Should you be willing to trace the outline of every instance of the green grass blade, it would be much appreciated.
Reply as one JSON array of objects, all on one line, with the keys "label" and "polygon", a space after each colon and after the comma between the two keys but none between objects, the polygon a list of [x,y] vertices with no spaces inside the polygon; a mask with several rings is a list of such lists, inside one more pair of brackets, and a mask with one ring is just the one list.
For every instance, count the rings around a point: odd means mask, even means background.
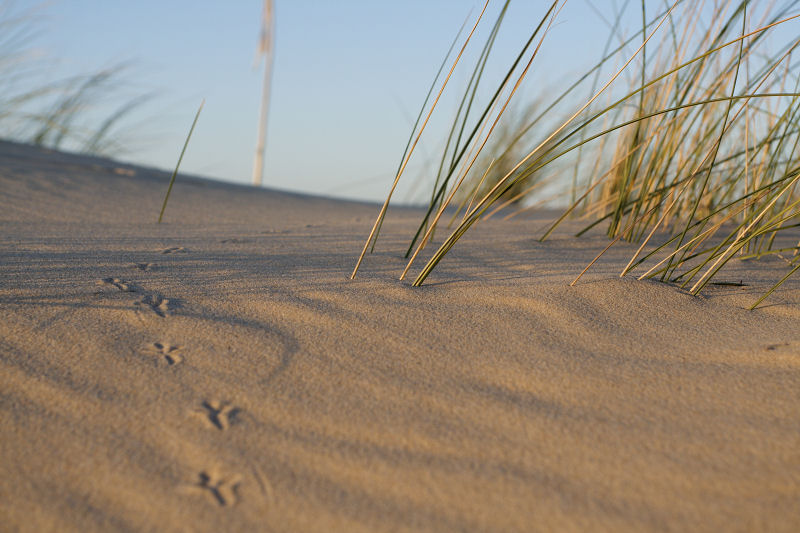
[{"label": "green grass blade", "polygon": [[202,100],[194,118],[193,122],[187,136],[179,157],[175,168],[172,174],[169,184],[161,209],[158,219],[158,223],[160,224],[175,180],[182,160],[199,117],[206,100]]}]

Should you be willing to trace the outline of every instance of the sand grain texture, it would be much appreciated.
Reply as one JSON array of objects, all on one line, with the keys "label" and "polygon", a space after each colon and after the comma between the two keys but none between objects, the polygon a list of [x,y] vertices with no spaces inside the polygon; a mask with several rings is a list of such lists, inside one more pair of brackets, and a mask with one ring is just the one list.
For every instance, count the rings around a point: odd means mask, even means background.
[{"label": "sand grain texture", "polygon": [[13,531],[799,531],[800,520],[800,279],[791,279],[755,313],[744,309],[787,270],[781,260],[738,264],[725,276],[748,281],[748,287],[713,286],[698,299],[668,285],[617,278],[633,247],[616,247],[575,288],[566,285],[607,242],[601,237],[574,239],[562,235],[538,244],[535,220],[491,221],[467,235],[419,290],[395,280],[404,264],[399,254],[421,213],[414,209],[392,209],[377,253],[367,258],[356,281],[347,279],[377,209],[370,205],[316,198],[179,177],[161,226],[155,223],[169,175],[161,172],[0,142],[0,530]]}]

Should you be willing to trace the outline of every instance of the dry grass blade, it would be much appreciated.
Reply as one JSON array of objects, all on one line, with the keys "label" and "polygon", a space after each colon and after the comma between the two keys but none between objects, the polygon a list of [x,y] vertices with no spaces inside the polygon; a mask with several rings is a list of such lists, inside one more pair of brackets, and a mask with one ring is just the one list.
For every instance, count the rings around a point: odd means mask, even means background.
[{"label": "dry grass blade", "polygon": [[373,238],[385,214],[394,191],[423,132],[452,74],[486,10],[490,0],[486,0],[486,2],[472,29],[454,62],[443,83],[409,151],[396,176],[385,201],[361,252],[350,278],[354,279]]},{"label": "dry grass blade", "polygon": [[437,225],[439,220],[447,207],[450,203],[472,167],[480,153],[488,141],[491,135],[504,113],[513,97],[516,93],[529,71],[534,59],[535,59],[549,28],[558,12],[553,10],[557,4],[555,1],[551,9],[552,15],[548,24],[538,44],[517,80],[503,105],[493,121],[489,130],[480,146],[474,152],[473,156],[466,167],[461,173],[461,176],[451,191],[447,199],[441,205],[428,230],[423,237],[420,243],[408,262],[400,277],[402,281],[407,274],[411,266],[419,253],[428,241]]}]

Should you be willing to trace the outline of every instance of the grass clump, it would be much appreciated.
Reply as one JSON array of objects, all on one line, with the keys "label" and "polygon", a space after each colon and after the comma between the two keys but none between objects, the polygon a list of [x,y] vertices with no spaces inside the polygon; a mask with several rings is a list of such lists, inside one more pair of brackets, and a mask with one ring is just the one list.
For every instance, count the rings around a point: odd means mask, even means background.
[{"label": "grass clump", "polygon": [[86,74],[81,74],[54,81],[50,78],[51,64],[34,51],[38,31],[37,21],[41,7],[17,11],[11,1],[0,1],[0,123],[4,138],[53,149],[66,149],[88,154],[111,156],[124,151],[124,144],[115,139],[119,126],[152,99],[151,93],[126,96],[124,77],[131,66],[123,63]]},{"label": "grass clump", "polygon": [[[639,276],[679,284],[696,295],[734,258],[755,258],[773,254],[790,255],[788,272],[764,297],[799,269],[798,245],[784,242],[800,223],[800,165],[798,116],[800,112],[800,76],[794,56],[800,43],[796,31],[782,31],[787,25],[796,28],[798,1],[762,3],[734,0],[710,4],[685,0],[634,6],[627,2],[613,17],[601,58],[586,73],[548,99],[536,94],[536,111],[517,114],[517,122],[501,122],[525,77],[540,75],[533,66],[542,43],[565,2],[558,0],[542,7],[542,15],[491,98],[478,105],[475,91],[508,5],[506,1],[488,36],[462,99],[483,113],[457,113],[434,184],[428,209],[406,254],[410,259],[400,279],[405,277],[440,223],[445,207],[458,207],[460,216],[452,218],[449,233],[412,282],[420,286],[466,231],[501,208],[541,201],[541,184],[559,169],[571,169],[558,187],[570,202],[563,215],[540,238],[545,239],[567,216],[583,216],[588,222],[580,234],[602,225],[613,243],[624,240],[641,244],[621,275],[646,268]],[[635,10],[641,26],[630,35],[623,35],[621,24],[625,9]],[[588,89],[589,98],[577,97]],[[378,237],[374,230],[367,244]],[[388,199],[378,220],[384,217]]]}]

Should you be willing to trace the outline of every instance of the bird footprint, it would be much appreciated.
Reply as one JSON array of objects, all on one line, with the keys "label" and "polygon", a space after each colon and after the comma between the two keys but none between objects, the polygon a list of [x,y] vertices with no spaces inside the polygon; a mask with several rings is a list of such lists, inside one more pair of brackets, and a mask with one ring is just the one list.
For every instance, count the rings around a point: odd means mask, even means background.
[{"label": "bird footprint", "polygon": [[108,277],[110,278],[105,278],[97,282],[98,285],[109,285],[114,287],[123,292],[136,292],[136,288],[134,284],[118,278]]},{"label": "bird footprint", "polygon": [[159,294],[155,293],[146,295],[139,304],[141,305],[145,305],[151,309],[155,314],[163,318],[170,314],[172,308],[169,299],[165,298]]},{"label": "bird footprint", "polygon": [[170,366],[179,364],[184,361],[181,353],[182,347],[177,345],[172,345],[168,343],[156,342],[151,345],[150,351],[154,356],[162,357]]},{"label": "bird footprint", "polygon": [[240,476],[236,475],[228,477],[223,477],[217,470],[210,469],[199,472],[197,481],[188,488],[205,494],[215,503],[222,507],[235,505],[237,501],[237,492],[240,481]]},{"label": "bird footprint", "polygon": [[240,409],[226,402],[215,400],[202,401],[201,407],[194,410],[193,413],[201,418],[206,425],[211,428],[215,428],[219,430],[226,430],[234,422],[236,417],[240,411]]}]

